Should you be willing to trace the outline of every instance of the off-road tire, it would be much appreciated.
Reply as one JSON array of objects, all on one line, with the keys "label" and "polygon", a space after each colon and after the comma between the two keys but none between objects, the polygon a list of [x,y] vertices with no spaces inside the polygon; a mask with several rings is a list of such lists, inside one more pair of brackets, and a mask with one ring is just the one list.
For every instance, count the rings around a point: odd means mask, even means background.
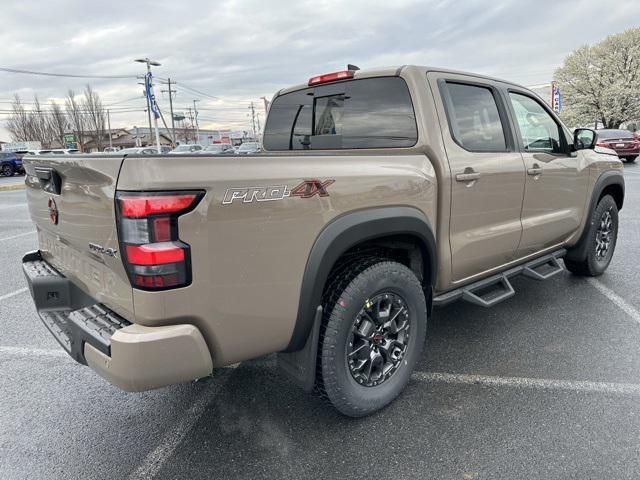
[{"label": "off-road tire", "polygon": [[[567,259],[564,260],[566,268],[575,275],[584,276],[598,276],[605,272],[612,259],[617,241],[618,227],[618,209],[615,200],[609,195],[605,195],[599,202],[591,214],[588,226],[589,230],[586,236],[583,240],[587,245],[587,253],[585,258],[579,261]],[[598,233],[603,217],[609,212],[612,222],[612,237],[606,254],[603,258],[598,258],[597,251]]]},{"label": "off-road tire", "polygon": [[0,170],[2,176],[12,177],[15,174],[13,166],[9,164],[5,164],[4,166],[3,164]]},{"label": "off-road tire", "polygon": [[[317,390],[342,414],[353,417],[365,416],[385,407],[400,394],[408,382],[415,365],[421,355],[426,336],[427,314],[425,295],[419,280],[409,268],[397,262],[381,258],[371,257],[347,263],[331,277],[323,299],[324,315],[319,346]],[[369,299],[386,292],[403,297],[408,312],[409,334],[406,349],[397,369],[379,385],[371,386],[360,385],[354,378],[347,361],[347,349],[352,330],[358,314]]]}]

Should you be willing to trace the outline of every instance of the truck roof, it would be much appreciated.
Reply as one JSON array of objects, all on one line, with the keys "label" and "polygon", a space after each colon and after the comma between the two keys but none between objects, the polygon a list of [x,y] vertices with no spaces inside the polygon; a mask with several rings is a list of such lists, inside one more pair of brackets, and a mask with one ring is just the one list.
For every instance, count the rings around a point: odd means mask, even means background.
[{"label": "truck roof", "polygon": [[[385,76],[398,76],[403,72],[413,70],[417,72],[426,73],[433,71],[470,76],[487,79],[516,86],[522,88],[527,88],[516,83],[487,75],[452,69],[439,67],[414,65],[401,65],[399,66],[392,66],[358,70],[354,72],[353,79],[367,78]],[[274,98],[280,95],[307,88],[309,88],[308,82],[281,89],[275,94]]]}]

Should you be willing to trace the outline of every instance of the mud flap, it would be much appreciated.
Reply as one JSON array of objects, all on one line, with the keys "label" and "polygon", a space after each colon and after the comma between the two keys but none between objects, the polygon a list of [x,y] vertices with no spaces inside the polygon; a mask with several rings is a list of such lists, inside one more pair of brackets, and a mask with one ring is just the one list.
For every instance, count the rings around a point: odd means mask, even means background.
[{"label": "mud flap", "polygon": [[318,306],[314,318],[314,322],[312,328],[304,346],[301,350],[294,352],[281,352],[277,354],[277,362],[280,369],[286,373],[289,378],[306,392],[312,391],[315,385],[316,373],[316,365],[319,340],[319,333],[322,320],[323,311],[322,306]]}]

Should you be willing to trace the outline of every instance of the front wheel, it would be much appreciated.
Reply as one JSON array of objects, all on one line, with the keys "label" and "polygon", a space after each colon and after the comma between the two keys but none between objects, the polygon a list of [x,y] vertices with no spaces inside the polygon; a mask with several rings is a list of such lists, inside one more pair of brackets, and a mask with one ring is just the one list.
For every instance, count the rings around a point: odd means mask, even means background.
[{"label": "front wheel", "polygon": [[618,227],[618,210],[616,202],[610,195],[606,195],[601,199],[592,213],[589,226],[589,230],[583,241],[587,243],[586,247],[587,253],[585,258],[580,261],[565,259],[565,264],[568,270],[577,275],[588,276],[599,276],[607,269],[612,259],[617,241]]},{"label": "front wheel", "polygon": [[323,333],[319,350],[318,390],[344,415],[358,417],[370,414],[386,406],[400,394],[408,382],[414,367],[422,352],[426,336],[427,311],[425,297],[420,282],[410,269],[399,263],[382,259],[374,259],[351,264],[338,273],[325,295]]}]

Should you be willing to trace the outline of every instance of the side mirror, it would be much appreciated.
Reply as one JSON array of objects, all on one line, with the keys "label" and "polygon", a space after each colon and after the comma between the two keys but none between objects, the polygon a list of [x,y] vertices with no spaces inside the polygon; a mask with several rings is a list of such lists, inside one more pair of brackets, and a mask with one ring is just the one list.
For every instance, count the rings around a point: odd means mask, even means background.
[{"label": "side mirror", "polygon": [[589,149],[595,149],[597,135],[595,131],[591,129],[583,128],[579,128],[574,131],[574,141],[573,148],[576,152],[578,150]]}]

